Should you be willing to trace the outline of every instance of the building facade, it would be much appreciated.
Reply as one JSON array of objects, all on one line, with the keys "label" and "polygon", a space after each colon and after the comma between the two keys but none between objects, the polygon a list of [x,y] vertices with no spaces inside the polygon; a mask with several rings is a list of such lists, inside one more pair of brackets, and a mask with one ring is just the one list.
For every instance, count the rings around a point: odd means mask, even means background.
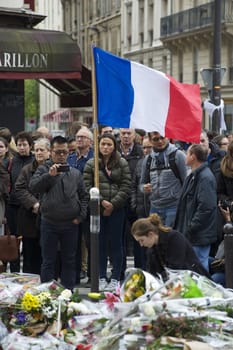
[{"label": "building facade", "polygon": [[[61,0],[63,7],[64,30],[76,40],[81,49],[84,64],[90,68],[92,63],[91,52],[91,45],[96,45],[115,54],[138,62],[171,75],[180,82],[189,83],[198,83],[201,87],[202,101],[210,98],[199,71],[203,68],[213,68],[213,49],[214,1],[194,0],[73,0]],[[222,25],[221,60],[221,67],[227,68],[221,83],[221,95],[225,105],[224,112],[228,131],[233,131],[233,23],[233,2],[229,0],[221,0],[222,17],[221,21]],[[211,118],[206,114],[203,119],[203,127],[211,128]]]},{"label": "building facade", "polygon": [[[35,10],[36,12],[46,16],[46,18],[36,27],[40,29],[45,29],[63,31],[63,23],[62,6],[60,0],[35,0]],[[58,122],[54,120],[55,121],[49,121],[44,120],[44,116],[48,115],[50,113],[59,109],[60,107],[60,101],[59,94],[56,94],[56,90],[51,87],[51,90],[41,84],[40,84],[39,88],[40,98],[40,125],[46,125],[50,130],[58,129]]]},{"label": "building facade", "polygon": [[121,55],[121,32],[122,28],[121,23],[121,0],[61,0],[63,5],[63,12],[64,30],[73,37],[77,41],[82,53],[83,60],[83,64],[89,68],[91,68],[92,63],[91,50],[92,45],[100,47],[117,55]]},{"label": "building facade", "polygon": [[[205,100],[209,95],[201,76],[200,72],[202,68],[208,68],[212,69],[214,64],[214,55],[218,49],[220,50],[221,66],[225,68],[225,73],[222,78],[221,87],[221,95],[225,105],[224,112],[228,131],[233,131],[233,67],[233,2],[229,0],[221,0],[221,48],[217,48],[214,44],[214,29],[215,1],[191,1],[185,0],[183,1],[176,1],[172,2],[173,6],[167,14],[161,18],[160,27],[160,38],[164,46],[170,51],[171,57],[171,74],[178,80],[182,82],[197,83],[201,85],[202,100]],[[211,126],[211,121],[206,116],[205,121],[205,126]]]}]

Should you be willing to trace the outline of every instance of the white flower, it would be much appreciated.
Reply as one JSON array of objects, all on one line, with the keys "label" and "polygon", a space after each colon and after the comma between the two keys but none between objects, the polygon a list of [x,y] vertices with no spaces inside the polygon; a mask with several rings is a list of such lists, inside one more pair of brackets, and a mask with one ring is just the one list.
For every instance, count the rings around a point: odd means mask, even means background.
[{"label": "white flower", "polygon": [[68,314],[70,314],[74,312],[84,314],[89,314],[92,312],[87,308],[88,307],[81,302],[79,303],[74,302],[70,302],[68,305]]},{"label": "white flower", "polygon": [[60,297],[59,295],[58,299],[64,301],[69,301],[72,295],[72,294],[71,290],[67,289],[65,289],[65,290],[61,292]]},{"label": "white flower", "polygon": [[131,320],[132,327],[133,326],[139,326],[140,324],[140,322],[141,318],[139,317],[133,317]]},{"label": "white flower", "polygon": [[141,310],[145,316],[150,317],[154,317],[156,313],[155,312],[153,305],[153,303],[149,302],[145,303],[143,303],[140,308],[140,312]]},{"label": "white flower", "polygon": [[45,316],[50,319],[51,318],[52,318],[56,315],[57,309],[53,308],[51,307],[53,306],[46,306],[48,307],[43,307],[43,309],[42,309]]},{"label": "white flower", "polygon": [[43,292],[37,295],[37,296],[41,304],[43,305],[51,301],[51,297],[50,293],[46,292]]}]

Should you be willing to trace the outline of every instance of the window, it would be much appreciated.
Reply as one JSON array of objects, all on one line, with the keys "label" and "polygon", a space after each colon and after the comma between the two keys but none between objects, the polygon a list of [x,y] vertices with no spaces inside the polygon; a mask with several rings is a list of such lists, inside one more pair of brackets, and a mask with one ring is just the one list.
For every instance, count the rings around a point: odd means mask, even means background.
[{"label": "window", "polygon": [[183,82],[183,53],[180,51],[178,55],[178,78],[179,82]]},{"label": "window", "polygon": [[131,4],[129,5],[127,5],[127,10],[126,8],[127,16],[127,25],[126,23],[127,27],[127,49],[129,50],[131,48],[132,38],[131,34],[132,32],[132,8]]},{"label": "window", "polygon": [[148,38],[149,46],[151,47],[153,44],[153,30],[149,30],[148,33]]},{"label": "window", "polygon": [[227,103],[226,105],[225,103],[224,110],[224,114],[227,130],[227,131],[232,132],[233,130],[233,103]]},{"label": "window", "polygon": [[194,46],[193,53],[193,83],[195,83],[195,85],[198,81],[198,49],[195,47]]},{"label": "window", "polygon": [[162,72],[166,73],[167,71],[167,56],[163,56],[162,59]]},{"label": "window", "polygon": [[139,34],[139,39],[140,37],[139,41],[141,42],[139,42],[140,46],[140,48],[143,48],[144,38],[144,33],[142,32],[140,33]]},{"label": "window", "polygon": [[140,34],[144,32],[144,0],[140,0],[139,3],[139,32]]}]

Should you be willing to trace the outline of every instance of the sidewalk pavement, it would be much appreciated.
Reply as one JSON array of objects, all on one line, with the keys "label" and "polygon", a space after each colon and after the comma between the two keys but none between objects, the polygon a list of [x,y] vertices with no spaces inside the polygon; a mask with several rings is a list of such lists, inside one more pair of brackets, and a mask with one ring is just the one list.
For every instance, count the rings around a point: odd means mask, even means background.
[{"label": "sidewalk pavement", "polygon": [[[83,296],[85,297],[90,291],[91,293],[91,285],[89,282],[87,285],[88,278],[84,278],[86,279],[82,279],[81,282],[77,287],[79,291],[79,295],[82,297]],[[127,268],[135,267],[134,266],[134,259],[131,255],[130,257],[127,257]],[[110,276],[111,271],[111,267],[108,266],[108,273]]]}]

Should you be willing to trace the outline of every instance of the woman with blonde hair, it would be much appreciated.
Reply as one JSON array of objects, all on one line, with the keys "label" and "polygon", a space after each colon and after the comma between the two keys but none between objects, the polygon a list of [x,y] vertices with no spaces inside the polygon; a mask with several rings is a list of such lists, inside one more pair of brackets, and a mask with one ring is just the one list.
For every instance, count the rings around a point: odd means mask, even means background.
[{"label": "woman with blonde hair", "polygon": [[208,272],[203,268],[194,251],[189,241],[180,232],[176,231],[169,227],[163,225],[160,216],[155,213],[148,217],[139,219],[134,222],[132,226],[131,232],[133,236],[140,245],[148,248],[148,266],[147,270],[153,275],[160,274],[165,281],[167,279],[166,268],[178,270],[190,270],[206,276],[210,278]]}]

